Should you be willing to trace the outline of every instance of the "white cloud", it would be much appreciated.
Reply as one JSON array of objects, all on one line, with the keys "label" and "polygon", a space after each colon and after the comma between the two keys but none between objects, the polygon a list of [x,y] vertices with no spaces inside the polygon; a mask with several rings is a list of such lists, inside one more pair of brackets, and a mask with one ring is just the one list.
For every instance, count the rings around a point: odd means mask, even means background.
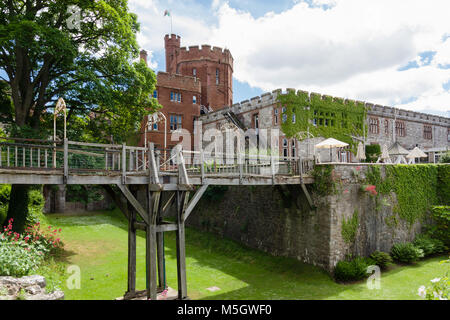
[{"label": "white cloud", "polygon": [[[206,43],[229,48],[235,59],[234,75],[238,80],[268,91],[278,88],[297,88],[384,104],[394,104],[416,110],[430,109],[445,112],[450,109],[449,92],[444,90],[442,85],[450,80],[450,71],[441,69],[440,65],[450,65],[450,38],[443,42],[443,36],[450,32],[450,20],[448,16],[450,5],[449,0],[436,0],[432,2],[424,0],[395,1],[387,0],[314,0],[312,7],[303,1],[296,1],[292,8],[280,13],[271,12],[256,19],[248,12],[235,9],[227,1],[213,0],[208,8],[209,14],[188,7],[179,14],[173,13],[174,31],[182,35],[183,45],[196,45]],[[151,50],[163,50],[162,36],[170,29],[170,21],[163,17],[163,8],[151,1],[131,0],[132,5],[145,10],[136,11],[144,26],[140,40],[145,45],[151,46]],[[425,51],[437,51],[433,61],[425,66],[418,54]],[[415,59],[421,68],[399,71],[400,67]],[[327,11],[317,6],[330,5]],[[417,101],[410,103],[402,103],[413,99]]]}]

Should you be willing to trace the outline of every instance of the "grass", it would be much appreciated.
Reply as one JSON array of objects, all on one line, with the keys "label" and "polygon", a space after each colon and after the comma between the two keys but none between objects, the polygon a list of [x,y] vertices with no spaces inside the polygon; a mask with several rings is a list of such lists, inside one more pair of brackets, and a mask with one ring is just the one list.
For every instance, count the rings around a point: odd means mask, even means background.
[{"label": "grass", "polygon": [[[188,295],[192,299],[353,299],[418,299],[417,290],[419,286],[429,284],[429,280],[444,274],[444,267],[438,263],[447,257],[438,257],[424,260],[412,266],[397,266],[382,274],[381,290],[369,290],[364,282],[344,285],[335,283],[326,272],[313,266],[301,263],[293,259],[274,257],[258,251],[246,248],[234,242],[188,228],[186,234]],[[52,282],[59,284],[66,294],[66,299],[84,300],[95,299],[111,300],[123,295],[126,290],[127,278],[127,231],[126,222],[117,211],[106,212],[81,216],[48,216],[48,223],[63,229],[62,238],[66,245],[66,254],[58,258],[60,262],[48,262],[43,269],[45,275],[53,275]],[[175,233],[167,233],[165,237],[167,282],[170,287],[177,288],[176,267]],[[57,278],[54,274],[61,274],[61,265],[67,266],[74,264],[81,268],[81,290],[68,290],[65,281],[67,275]],[[137,245],[137,289],[145,289],[145,244],[143,234],[138,234]],[[211,292],[206,289],[213,286],[220,287],[219,291]]]}]

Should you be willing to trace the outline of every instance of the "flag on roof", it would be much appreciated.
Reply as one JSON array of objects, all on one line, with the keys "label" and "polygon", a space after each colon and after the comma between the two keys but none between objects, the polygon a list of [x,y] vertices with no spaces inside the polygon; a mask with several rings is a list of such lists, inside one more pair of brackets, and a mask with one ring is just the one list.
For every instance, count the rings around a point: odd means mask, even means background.
[{"label": "flag on roof", "polygon": [[167,10],[165,10],[164,15],[165,16],[169,16],[170,18],[171,15],[169,11]]}]

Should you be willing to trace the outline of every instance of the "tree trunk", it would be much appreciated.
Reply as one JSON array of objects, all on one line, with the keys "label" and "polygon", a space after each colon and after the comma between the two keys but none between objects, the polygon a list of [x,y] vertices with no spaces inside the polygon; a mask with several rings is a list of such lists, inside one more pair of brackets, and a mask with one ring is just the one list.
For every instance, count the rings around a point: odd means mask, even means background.
[{"label": "tree trunk", "polygon": [[28,193],[30,186],[26,185],[18,185],[16,184],[11,187],[10,201],[9,202],[7,218],[4,223],[7,224],[9,219],[13,218],[13,231],[20,233],[24,232],[28,213],[28,206],[29,198]]}]

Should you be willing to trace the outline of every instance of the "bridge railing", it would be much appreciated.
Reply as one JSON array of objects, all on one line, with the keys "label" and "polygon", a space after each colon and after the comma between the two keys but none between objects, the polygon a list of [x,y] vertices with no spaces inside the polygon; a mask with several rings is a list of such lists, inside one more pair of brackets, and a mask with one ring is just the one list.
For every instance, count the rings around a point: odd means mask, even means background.
[{"label": "bridge railing", "polygon": [[183,160],[183,169],[186,175],[217,176],[274,176],[278,175],[291,176],[298,176],[306,174],[314,168],[314,160],[300,157],[284,157],[262,154],[246,154],[208,153],[204,151],[170,150],[154,150],[151,143],[149,148],[128,146],[124,144],[104,144],[69,141],[52,141],[32,139],[12,138],[0,138],[0,169],[4,168],[21,170],[25,169],[42,170],[62,170],[65,177],[73,173],[120,174],[124,177],[133,174],[148,174],[151,164],[151,155],[155,157],[156,170],[158,174],[179,172],[179,161],[181,156]]},{"label": "bridge railing", "polygon": [[307,173],[312,170],[314,163],[313,159],[306,159],[299,157],[282,157],[271,155],[236,154],[216,153],[211,154],[199,151],[189,151],[183,150],[182,153],[188,175],[200,175],[204,176],[213,175],[242,176],[250,175],[257,176],[272,176],[276,175],[299,176]]}]

